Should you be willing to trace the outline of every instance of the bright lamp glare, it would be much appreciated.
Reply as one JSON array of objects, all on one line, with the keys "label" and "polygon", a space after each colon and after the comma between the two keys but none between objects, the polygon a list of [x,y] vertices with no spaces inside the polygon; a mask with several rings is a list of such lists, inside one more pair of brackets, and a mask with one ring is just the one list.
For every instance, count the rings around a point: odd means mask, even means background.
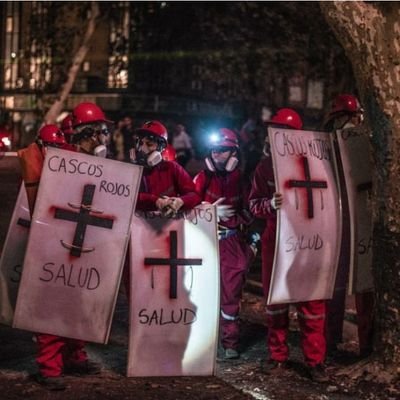
[{"label": "bright lamp glare", "polygon": [[11,142],[9,138],[8,137],[4,137],[3,139],[2,137],[2,143],[3,141],[4,145],[9,146],[11,145]]},{"label": "bright lamp glare", "polygon": [[219,140],[219,136],[218,134],[214,132],[215,133],[211,133],[209,138],[210,140],[210,142],[215,143],[217,143]]}]

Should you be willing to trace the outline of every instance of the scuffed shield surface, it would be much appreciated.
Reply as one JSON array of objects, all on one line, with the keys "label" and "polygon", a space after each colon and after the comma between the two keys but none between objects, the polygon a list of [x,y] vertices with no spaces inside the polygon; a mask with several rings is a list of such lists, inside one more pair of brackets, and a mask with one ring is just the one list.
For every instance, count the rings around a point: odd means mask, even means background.
[{"label": "scuffed shield surface", "polygon": [[363,126],[347,129],[337,132],[337,138],[340,151],[341,161],[343,166],[345,182],[341,183],[346,186],[348,199],[350,219],[350,247],[351,251],[349,287],[350,293],[358,293],[373,290],[374,285],[373,281],[372,266],[372,236],[373,232],[372,215],[370,196],[372,185],[371,167],[369,139],[370,131]]},{"label": "scuffed shield surface", "polygon": [[283,194],[283,204],[277,216],[277,238],[274,263],[268,301],[268,304],[290,303],[320,299],[328,299],[332,297],[340,244],[341,228],[341,215],[338,191],[334,172],[333,147],[329,134],[321,132],[288,130],[269,127],[268,129],[273,161],[276,190]]},{"label": "scuffed shield surface", "polygon": [[0,323],[8,325],[12,325],[14,313],[25,253],[29,235],[30,223],[30,216],[26,192],[24,186],[21,185],[4,245],[0,260]]},{"label": "scuffed shield surface", "polygon": [[215,370],[215,361],[218,332],[219,306],[219,259],[215,207],[210,205],[201,205],[177,219],[162,218],[158,213],[143,213],[135,215],[132,222],[131,247],[131,306],[128,369],[128,376],[161,376],[212,375]]},{"label": "scuffed shield surface", "polygon": [[118,291],[128,239],[132,213],[135,206],[141,174],[141,167],[78,153],[74,153],[57,149],[49,149],[45,160],[27,248],[13,326],[22,329],[89,341],[105,343],[108,339],[112,317]]}]

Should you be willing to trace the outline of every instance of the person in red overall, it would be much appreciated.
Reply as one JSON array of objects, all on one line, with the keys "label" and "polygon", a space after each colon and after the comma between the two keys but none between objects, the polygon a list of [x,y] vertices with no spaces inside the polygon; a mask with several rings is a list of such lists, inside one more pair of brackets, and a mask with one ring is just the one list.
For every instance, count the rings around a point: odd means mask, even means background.
[{"label": "person in red overall", "polygon": [[[201,202],[200,196],[195,192],[195,187],[189,174],[175,161],[163,159],[163,153],[167,146],[168,133],[164,125],[158,121],[147,121],[140,128],[135,130],[134,137],[134,147],[130,151],[130,156],[131,162],[144,167],[136,205],[136,210],[141,211],[159,211],[165,216],[173,216],[180,210],[184,211],[192,209]],[[130,284],[129,261],[127,256],[126,258],[123,273],[123,279],[128,300],[130,296]]]},{"label": "person in red overall", "polygon": [[135,147],[131,153],[131,160],[136,164],[144,166],[144,168],[136,206],[136,209],[142,211],[160,211],[167,215],[177,213],[180,209],[182,211],[191,209],[200,203],[200,198],[188,173],[177,163],[173,161],[164,160],[162,154],[167,145],[167,131],[164,125],[158,121],[148,121],[135,131]]},{"label": "person in red overall", "polygon": [[110,126],[114,123],[111,121],[106,119],[104,112],[96,104],[88,102],[84,102],[77,105],[73,110],[71,116],[72,119],[73,133],[69,143],[76,146],[78,152],[105,158],[107,155],[107,146],[110,140]]},{"label": "person in red overall", "polygon": [[[350,231],[349,208],[343,169],[339,163],[339,172],[343,196],[342,205],[343,215],[342,222],[342,242],[337,274],[335,284],[333,297],[327,304],[326,334],[328,351],[334,358],[336,353],[338,344],[342,342],[344,316],[345,312],[346,293],[347,289],[349,275],[350,255]],[[331,132],[340,129],[352,128],[360,125],[362,121],[363,111],[358,100],[355,96],[347,94],[340,94],[334,100],[330,111],[324,124],[324,130]],[[354,294],[357,314],[357,323],[359,343],[359,350],[360,356],[364,358],[371,354],[373,347],[373,324],[374,302],[374,291],[372,290]],[[340,156],[336,158],[340,161]]]},{"label": "person in red overall", "polygon": [[[40,372],[35,377],[37,381],[52,390],[62,390],[66,388],[62,378],[63,373],[74,374],[96,374],[100,372],[99,365],[89,361],[84,347],[85,341],[67,338],[54,335],[38,333],[36,337],[38,348],[36,359]],[[103,111],[96,105],[92,103],[81,103],[72,111],[72,121],[75,133],[70,141],[78,146],[79,151],[91,154],[105,155],[103,141],[106,134],[102,128],[109,122],[105,118]],[[66,143],[63,133],[56,125],[48,125],[41,128],[39,132],[37,143],[41,147],[42,157],[38,157],[38,151],[25,154],[22,150],[20,156],[23,169],[26,173],[24,179],[30,206],[30,210],[32,215],[38,187],[31,196],[29,190],[32,190],[32,180],[39,182],[42,169],[46,146],[50,145],[72,150],[72,146]],[[33,180],[32,173],[36,174]]]},{"label": "person in red overall", "polygon": [[[280,208],[284,200],[283,195],[275,191],[275,186],[272,160],[267,134],[264,149],[265,158],[261,160],[256,168],[249,198],[250,209],[254,216],[266,220],[266,226],[262,236],[262,279],[264,294],[268,299],[274,256],[276,233],[276,210]],[[301,345],[306,364],[311,378],[316,381],[323,382],[328,380],[323,366],[326,350],[326,343],[324,334],[325,318],[325,301],[320,300],[295,303],[297,309],[301,336]],[[281,373],[288,367],[287,362],[289,355],[287,340],[289,325],[289,304],[266,305],[266,320],[268,329],[267,336],[267,346],[270,356],[267,366],[268,373]],[[277,111],[269,123],[291,129],[301,130],[303,124],[299,115],[292,109],[284,108]]]},{"label": "person in red overall", "polygon": [[227,359],[235,359],[239,357],[239,312],[241,296],[247,271],[254,258],[254,251],[247,243],[243,228],[251,224],[253,218],[248,210],[247,203],[248,192],[239,168],[239,146],[236,134],[228,129],[222,128],[211,138],[210,153],[205,161],[207,169],[200,172],[194,179],[197,193],[201,196],[203,201],[211,203],[220,202],[217,207],[220,261],[221,291],[221,316],[220,320],[221,332],[221,343]]},{"label": "person in red overall", "polygon": [[[61,390],[65,389],[65,385],[61,378],[64,364],[71,365],[82,362],[86,362],[87,358],[86,354],[83,349],[83,342],[78,340],[70,339],[48,334],[38,333],[35,335],[38,348],[36,360],[39,369],[39,373],[34,376],[35,380],[52,390]],[[63,132],[55,125],[44,125],[39,131],[36,141],[30,145],[25,149],[18,151],[19,156],[22,168],[22,175],[27,193],[29,207],[31,216],[32,216],[36,200],[44,159],[46,153],[47,147],[54,147],[65,148],[66,143]]]}]

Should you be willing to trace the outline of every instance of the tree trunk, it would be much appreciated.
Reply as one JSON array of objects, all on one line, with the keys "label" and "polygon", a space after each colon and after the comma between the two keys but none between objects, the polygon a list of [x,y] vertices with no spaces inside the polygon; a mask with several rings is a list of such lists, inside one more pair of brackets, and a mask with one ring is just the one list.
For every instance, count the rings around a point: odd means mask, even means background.
[{"label": "tree trunk", "polygon": [[400,362],[400,258],[398,253],[400,245],[400,91],[400,7],[398,2],[378,2],[349,1],[345,2],[320,2],[321,9],[327,21],[345,50],[348,57],[352,64],[361,102],[365,108],[367,121],[372,129],[371,150],[373,169],[374,253],[374,273],[376,289],[376,337],[375,342],[377,355],[387,368],[393,367],[392,372],[399,374],[398,366]]},{"label": "tree trunk", "polygon": [[57,118],[63,109],[65,101],[67,98],[72,88],[81,66],[89,49],[90,41],[95,31],[100,13],[98,3],[94,1],[91,2],[90,15],[88,19],[86,31],[81,44],[77,51],[73,57],[71,65],[67,74],[67,78],[60,90],[55,101],[45,115],[44,120],[46,124],[54,124]]}]

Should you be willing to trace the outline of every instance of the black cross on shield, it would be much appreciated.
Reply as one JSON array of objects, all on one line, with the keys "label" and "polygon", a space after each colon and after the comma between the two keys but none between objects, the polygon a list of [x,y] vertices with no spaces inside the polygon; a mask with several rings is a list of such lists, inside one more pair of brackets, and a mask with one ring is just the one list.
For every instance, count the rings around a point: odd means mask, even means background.
[{"label": "black cross on shield", "polygon": [[31,221],[23,218],[18,218],[17,223],[17,225],[19,225],[23,227],[30,228],[31,224]]},{"label": "black cross on shield", "polygon": [[177,266],[181,266],[188,265],[192,266],[195,265],[202,265],[202,259],[186,259],[177,257],[177,231],[170,231],[170,258],[144,258],[144,265],[165,265],[170,267],[170,299],[177,299]]},{"label": "black cross on shield", "polygon": [[91,213],[96,212],[92,210],[92,203],[96,186],[91,184],[85,185],[81,203],[79,208],[79,212],[56,208],[54,218],[65,220],[77,223],[72,245],[66,245],[62,242],[63,246],[69,248],[71,256],[80,257],[81,253],[83,250],[83,244],[87,226],[90,225],[108,229],[112,229],[113,225],[113,219],[109,218],[96,216]]},{"label": "black cross on shield", "polygon": [[313,198],[313,194],[312,190],[315,189],[327,188],[327,181],[311,181],[310,170],[308,160],[305,156],[302,158],[305,177],[305,180],[289,180],[289,187],[294,187],[305,188],[307,193],[307,200],[308,218],[313,218],[314,214]]}]

